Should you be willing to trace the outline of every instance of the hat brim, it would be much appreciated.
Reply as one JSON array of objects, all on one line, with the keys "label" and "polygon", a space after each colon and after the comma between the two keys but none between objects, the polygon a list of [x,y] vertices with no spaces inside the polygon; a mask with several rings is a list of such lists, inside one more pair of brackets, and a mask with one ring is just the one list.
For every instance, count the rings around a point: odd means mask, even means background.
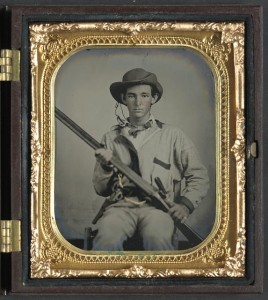
[{"label": "hat brim", "polygon": [[157,91],[158,95],[158,98],[156,102],[155,103],[159,101],[162,96],[163,90],[162,86],[158,83],[159,82],[152,84],[150,81],[150,83],[145,80],[133,80],[135,81],[116,82],[111,84],[110,89],[111,94],[116,101],[122,104],[124,104],[122,101],[122,93],[124,93],[126,89],[126,88],[137,85],[143,84],[147,85],[154,86]]}]

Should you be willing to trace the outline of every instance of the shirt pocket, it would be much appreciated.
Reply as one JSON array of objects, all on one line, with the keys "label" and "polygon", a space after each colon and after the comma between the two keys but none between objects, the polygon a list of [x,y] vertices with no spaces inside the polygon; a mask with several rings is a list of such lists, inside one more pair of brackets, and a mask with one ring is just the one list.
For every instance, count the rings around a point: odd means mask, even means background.
[{"label": "shirt pocket", "polygon": [[153,162],[154,167],[153,168],[152,179],[154,186],[155,184],[155,178],[157,178],[158,177],[161,181],[164,187],[167,192],[168,193],[172,192],[173,188],[172,187],[172,179],[171,164],[156,157],[154,157]]}]

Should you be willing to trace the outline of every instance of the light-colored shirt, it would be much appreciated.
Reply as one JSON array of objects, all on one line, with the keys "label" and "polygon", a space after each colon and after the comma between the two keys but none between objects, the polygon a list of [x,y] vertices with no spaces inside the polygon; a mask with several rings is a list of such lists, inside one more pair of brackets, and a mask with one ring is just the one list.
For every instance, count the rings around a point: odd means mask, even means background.
[{"label": "light-colored shirt", "polygon": [[[122,162],[130,167],[133,167],[133,163],[137,164],[139,173],[145,181],[156,187],[155,178],[159,177],[164,186],[170,200],[180,203],[183,197],[190,201],[192,208],[196,208],[207,193],[209,186],[209,181],[207,171],[201,162],[197,152],[193,144],[185,134],[178,128],[155,121],[152,127],[144,131],[137,143],[132,141],[136,138],[130,137],[126,129],[116,125],[112,130],[104,135],[102,143],[106,148],[111,150],[115,157],[119,158]],[[113,175],[113,170],[104,170],[102,166],[97,162],[94,170],[93,183],[96,191],[99,195],[106,196],[111,194],[110,180]],[[184,184],[181,184],[183,180]]]}]

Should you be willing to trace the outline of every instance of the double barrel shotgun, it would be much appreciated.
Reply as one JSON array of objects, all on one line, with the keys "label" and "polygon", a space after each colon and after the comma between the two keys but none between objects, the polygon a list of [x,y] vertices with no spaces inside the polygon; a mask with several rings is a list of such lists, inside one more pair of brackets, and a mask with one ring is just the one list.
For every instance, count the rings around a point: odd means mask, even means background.
[{"label": "double barrel shotgun", "polygon": [[[156,183],[159,189],[156,188],[147,182],[139,175],[134,171],[126,165],[121,162],[118,158],[112,156],[111,163],[114,168],[115,168],[116,172],[119,172],[124,175],[139,188],[145,193],[147,197],[145,199],[150,201],[150,203],[158,208],[162,209],[163,211],[168,212],[171,206],[170,202],[167,198],[166,193],[162,184],[159,178],[156,179]],[[79,137],[86,143],[95,150],[104,147],[97,141],[88,133],[62,112],[62,111],[55,107],[55,114],[56,118],[60,121]],[[199,244],[203,241],[203,238],[188,225],[179,221],[174,221],[175,225],[189,241],[191,248]],[[108,207],[111,203],[108,197],[93,221],[94,225],[102,215],[106,207]]]}]

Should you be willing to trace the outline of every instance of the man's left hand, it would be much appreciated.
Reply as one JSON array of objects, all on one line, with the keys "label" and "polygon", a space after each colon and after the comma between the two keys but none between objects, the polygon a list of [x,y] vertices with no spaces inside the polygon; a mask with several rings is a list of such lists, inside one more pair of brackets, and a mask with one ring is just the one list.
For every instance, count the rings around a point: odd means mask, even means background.
[{"label": "man's left hand", "polygon": [[181,221],[183,223],[188,217],[190,213],[189,209],[184,205],[182,204],[178,204],[174,203],[172,207],[169,209],[169,213],[174,220],[177,221]]}]

